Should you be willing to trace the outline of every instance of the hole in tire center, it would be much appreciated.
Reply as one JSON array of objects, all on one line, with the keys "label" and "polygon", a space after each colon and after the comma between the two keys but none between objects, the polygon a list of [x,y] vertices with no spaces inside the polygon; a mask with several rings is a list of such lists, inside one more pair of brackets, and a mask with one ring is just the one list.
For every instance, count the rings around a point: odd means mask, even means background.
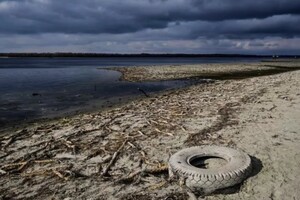
[{"label": "hole in tire center", "polygon": [[198,168],[205,169],[217,169],[222,167],[227,164],[227,161],[223,158],[215,156],[195,156],[191,158],[190,158],[188,162],[191,165]]}]

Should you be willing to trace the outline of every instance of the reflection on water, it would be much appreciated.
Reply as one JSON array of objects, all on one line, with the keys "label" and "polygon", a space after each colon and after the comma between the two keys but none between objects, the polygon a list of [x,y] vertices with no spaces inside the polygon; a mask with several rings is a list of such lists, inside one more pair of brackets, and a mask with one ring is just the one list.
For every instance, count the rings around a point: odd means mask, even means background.
[{"label": "reflection on water", "polygon": [[0,60],[0,124],[5,124],[12,121],[18,121],[26,119],[43,118],[54,116],[58,116],[69,112],[80,111],[90,108],[98,109],[109,101],[118,101],[122,99],[139,95],[144,95],[136,88],[141,88],[148,93],[186,86],[191,83],[184,81],[172,81],[154,82],[132,83],[119,81],[120,73],[114,71],[100,70],[96,67],[115,66],[127,66],[184,63],[192,64],[197,63],[230,62],[242,61],[241,59],[225,58],[121,58],[22,58],[9,58]]}]

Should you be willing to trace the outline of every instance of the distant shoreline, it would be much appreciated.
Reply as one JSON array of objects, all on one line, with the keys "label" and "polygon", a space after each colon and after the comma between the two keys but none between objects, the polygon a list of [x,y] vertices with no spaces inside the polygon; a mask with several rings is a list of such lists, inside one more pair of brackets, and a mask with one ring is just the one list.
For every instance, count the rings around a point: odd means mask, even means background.
[{"label": "distant shoreline", "polygon": [[281,59],[278,59],[278,62],[274,60],[264,60],[263,62],[251,63],[233,63],[201,64],[201,68],[199,64],[189,65],[173,65],[155,66],[119,67],[114,67],[104,68],[107,70],[114,70],[122,73],[120,80],[132,82],[156,81],[171,80],[199,79],[227,80],[236,79],[242,79],[252,77],[264,76],[291,71],[298,70],[300,69],[299,62],[294,59],[285,60]]},{"label": "distant shoreline", "polygon": [[86,57],[90,58],[91,57],[99,58],[106,57],[159,57],[159,58],[163,57],[170,58],[180,57],[184,57],[191,58],[189,57],[197,58],[195,57],[202,58],[208,58],[221,57],[226,58],[226,57],[230,58],[234,57],[241,58],[271,58],[275,56],[281,58],[299,58],[300,56],[300,55],[262,55],[240,54],[185,54],[181,53],[175,54],[150,54],[146,53],[136,54],[121,54],[115,53],[117,54],[103,53],[73,53],[67,52],[69,53],[64,53],[58,52],[60,53],[0,53],[0,58],[15,58],[22,57],[20,58],[33,57],[57,58],[62,57],[62,58],[71,57],[78,57],[82,58]]}]

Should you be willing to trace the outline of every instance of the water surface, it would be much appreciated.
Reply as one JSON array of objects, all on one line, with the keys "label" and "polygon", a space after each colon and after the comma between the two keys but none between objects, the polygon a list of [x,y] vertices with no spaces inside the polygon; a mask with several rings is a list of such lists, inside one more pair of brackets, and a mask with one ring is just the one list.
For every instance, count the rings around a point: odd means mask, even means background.
[{"label": "water surface", "polygon": [[129,97],[144,95],[136,88],[140,88],[149,93],[187,86],[192,83],[185,81],[164,81],[154,82],[132,83],[123,81],[119,81],[120,73],[115,71],[96,69],[99,67],[152,65],[173,64],[219,63],[258,61],[259,59],[227,58],[0,58],[0,124],[4,125],[9,123],[38,118],[45,118],[67,114],[90,109],[99,109],[110,102],[114,103],[119,102]]}]

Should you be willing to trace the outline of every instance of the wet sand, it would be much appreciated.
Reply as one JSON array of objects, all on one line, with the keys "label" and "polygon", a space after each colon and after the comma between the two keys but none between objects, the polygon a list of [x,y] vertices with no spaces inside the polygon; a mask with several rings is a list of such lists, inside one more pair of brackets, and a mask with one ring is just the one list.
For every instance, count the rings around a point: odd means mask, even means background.
[{"label": "wet sand", "polygon": [[[203,198],[211,199],[297,199],[300,194],[298,188],[300,184],[298,177],[300,161],[299,157],[300,121],[300,71],[291,71],[277,74],[244,79],[224,80],[191,86],[187,88],[170,91],[137,100],[103,111],[69,117],[47,122],[38,123],[16,130],[4,131],[0,137],[1,150],[0,155],[0,198],[29,199],[86,199],[90,198],[101,199],[168,199],[186,199],[189,198],[176,181],[168,182],[167,163],[170,155],[182,148],[195,145],[212,144],[239,148],[253,156],[254,168],[252,176],[240,186]],[[194,66],[168,66],[174,71],[163,75],[169,70],[167,66],[154,69],[156,76],[149,73],[152,69],[148,69],[147,73],[139,73],[139,78],[131,79],[127,77],[137,74],[133,69],[128,73],[124,71],[124,79],[135,81],[148,80],[161,74],[158,79],[179,79],[186,75],[178,72],[179,68],[192,71],[188,77],[195,77]],[[272,68],[293,67],[300,66],[299,62],[277,62]],[[207,77],[206,73],[198,71],[196,76]],[[243,63],[244,66],[252,68],[252,64]],[[233,66],[231,73],[240,67]],[[216,65],[206,65],[212,68]],[[269,69],[269,66],[261,66]]]}]

